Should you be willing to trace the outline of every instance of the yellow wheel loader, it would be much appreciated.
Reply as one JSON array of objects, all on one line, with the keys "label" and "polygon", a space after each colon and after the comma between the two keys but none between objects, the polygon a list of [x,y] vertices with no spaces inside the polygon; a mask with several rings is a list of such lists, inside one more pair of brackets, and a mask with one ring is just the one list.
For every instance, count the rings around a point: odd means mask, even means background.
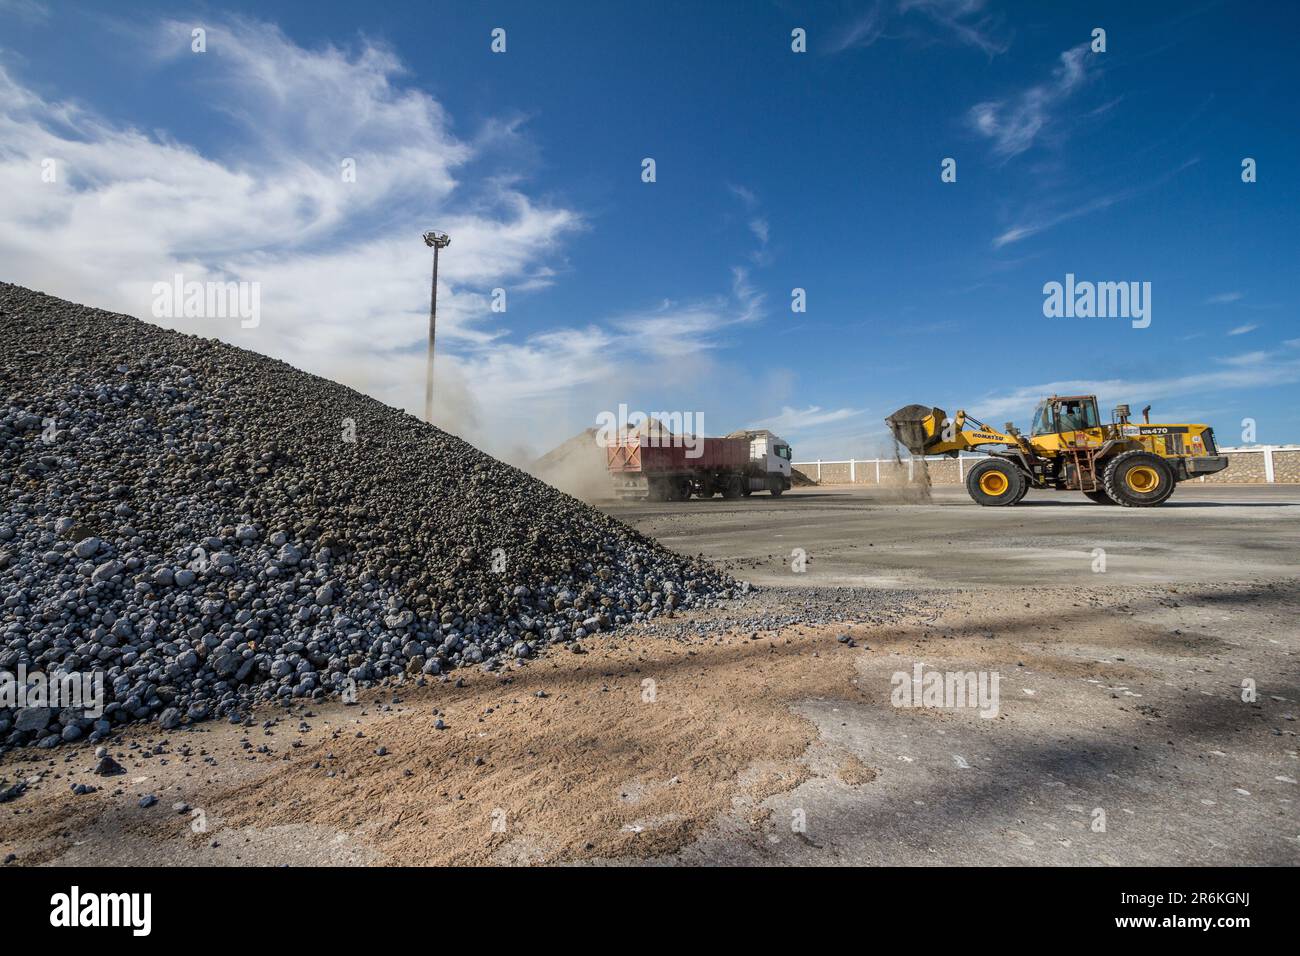
[{"label": "yellow wheel loader", "polygon": [[1028,437],[1008,422],[1000,433],[961,410],[951,420],[941,408],[917,405],[904,406],[885,420],[898,442],[914,455],[945,455],[956,458],[962,451],[978,449],[990,454],[971,467],[966,479],[967,491],[976,502],[987,507],[1017,504],[1031,488],[1081,492],[1094,502],[1144,508],[1164,503],[1172,493],[1177,482],[1225,470],[1229,460],[1218,453],[1211,427],[1203,424],[1152,424],[1149,420],[1150,405],[1143,411],[1143,423],[1131,423],[1127,404],[1113,409],[1110,423],[1101,422],[1095,395],[1051,396],[1038,405]]}]

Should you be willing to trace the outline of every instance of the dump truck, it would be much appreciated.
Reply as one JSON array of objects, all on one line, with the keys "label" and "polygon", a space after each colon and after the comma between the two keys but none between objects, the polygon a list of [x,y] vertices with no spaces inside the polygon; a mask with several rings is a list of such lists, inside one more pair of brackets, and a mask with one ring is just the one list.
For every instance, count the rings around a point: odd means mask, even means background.
[{"label": "dump truck", "polygon": [[722,438],[686,437],[660,433],[628,432],[606,443],[606,462],[616,495],[623,498],[647,498],[653,501],[685,501],[692,497],[710,498],[718,494],[725,498],[747,497],[759,490],[778,497],[791,487],[791,450],[788,444],[766,429],[733,433]]},{"label": "dump truck", "polygon": [[1132,422],[1129,406],[1121,404],[1112,410],[1110,423],[1100,421],[1096,395],[1052,396],[1038,403],[1028,437],[1008,422],[1001,433],[960,409],[952,420],[941,407],[905,405],[885,420],[896,440],[912,454],[958,456],[962,451],[980,449],[990,455],[973,466],[965,479],[968,492],[977,503],[987,506],[1008,506],[1020,502],[1031,488],[1081,492],[1093,502],[1145,508],[1165,503],[1178,482],[1222,471],[1229,465],[1227,457],[1219,454],[1211,427],[1204,424],[1151,424],[1147,405],[1140,423]]}]

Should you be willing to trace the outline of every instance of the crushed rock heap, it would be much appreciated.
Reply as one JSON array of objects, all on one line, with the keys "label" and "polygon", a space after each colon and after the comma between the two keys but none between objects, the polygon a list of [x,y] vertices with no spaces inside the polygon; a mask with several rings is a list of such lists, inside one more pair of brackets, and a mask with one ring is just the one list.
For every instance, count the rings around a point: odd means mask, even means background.
[{"label": "crushed rock heap", "polygon": [[96,719],[73,707],[0,707],[0,748],[105,737],[117,723],[156,718],[165,729],[211,717],[243,718],[254,702],[318,697],[399,675],[434,675],[472,663],[489,669],[605,628],[731,597],[735,582],[708,564],[680,557],[626,526],[452,436],[360,393],[249,352],[0,282],[0,673],[103,673],[106,707]]}]

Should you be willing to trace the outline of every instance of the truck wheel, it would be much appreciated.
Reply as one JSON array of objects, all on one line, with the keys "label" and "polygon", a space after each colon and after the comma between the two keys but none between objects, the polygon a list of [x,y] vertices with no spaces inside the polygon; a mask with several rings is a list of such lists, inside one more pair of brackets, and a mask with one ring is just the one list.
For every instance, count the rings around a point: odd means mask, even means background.
[{"label": "truck wheel", "polygon": [[1173,493],[1175,482],[1172,471],[1162,458],[1146,451],[1129,451],[1120,454],[1110,461],[1105,470],[1105,488],[1108,495],[1118,504],[1129,507],[1149,507],[1161,504]]},{"label": "truck wheel", "polygon": [[1112,505],[1116,502],[1102,489],[1095,491],[1084,491],[1083,493],[1087,498],[1095,503]]},{"label": "truck wheel", "polygon": [[1013,505],[1021,499],[1026,483],[1024,477],[1014,465],[1002,459],[990,458],[975,465],[967,477],[966,484],[968,492],[972,499],[982,506],[1006,506]]},{"label": "truck wheel", "polygon": [[780,477],[771,477],[769,480],[769,489],[772,497],[780,497],[784,490]]},{"label": "truck wheel", "polygon": [[692,495],[692,485],[690,479],[682,478],[677,488],[677,500],[688,501]]},{"label": "truck wheel", "polygon": [[743,480],[739,477],[732,477],[724,484],[722,493],[724,498],[729,499],[734,499],[743,495]]}]

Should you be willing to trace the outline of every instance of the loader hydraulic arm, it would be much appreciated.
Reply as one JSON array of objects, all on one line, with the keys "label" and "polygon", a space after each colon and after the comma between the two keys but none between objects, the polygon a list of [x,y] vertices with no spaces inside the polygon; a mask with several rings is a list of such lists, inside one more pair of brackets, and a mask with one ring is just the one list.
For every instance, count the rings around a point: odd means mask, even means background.
[{"label": "loader hydraulic arm", "polygon": [[900,409],[885,420],[898,442],[915,455],[955,455],[962,451],[993,445],[1004,445],[1031,452],[1026,440],[1013,430],[1005,433],[993,430],[961,409],[951,420],[942,409],[913,405]]}]

